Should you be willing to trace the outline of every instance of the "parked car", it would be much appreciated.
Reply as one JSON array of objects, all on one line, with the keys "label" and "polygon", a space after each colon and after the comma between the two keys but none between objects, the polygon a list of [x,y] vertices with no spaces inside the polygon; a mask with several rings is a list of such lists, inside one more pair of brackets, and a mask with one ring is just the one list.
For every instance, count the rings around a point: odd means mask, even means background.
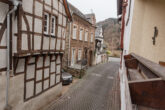
[{"label": "parked car", "polygon": [[63,70],[62,71],[62,84],[64,85],[68,85],[73,82],[73,76],[69,73],[68,73]]}]

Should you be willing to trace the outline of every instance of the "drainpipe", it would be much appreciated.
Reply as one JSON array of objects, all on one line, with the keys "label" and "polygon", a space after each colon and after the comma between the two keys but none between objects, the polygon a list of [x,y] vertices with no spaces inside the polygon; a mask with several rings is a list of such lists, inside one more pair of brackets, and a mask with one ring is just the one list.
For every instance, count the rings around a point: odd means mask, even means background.
[{"label": "drainpipe", "polygon": [[[70,51],[71,47],[71,39],[72,35],[71,37],[72,25],[72,21],[70,21],[69,24],[69,49],[68,53],[69,51],[68,56],[68,68],[69,66],[71,61],[69,61],[71,54],[70,55],[71,49]],[[73,13],[70,14],[73,15]]]},{"label": "drainpipe", "polygon": [[11,107],[9,105],[9,85],[10,81],[9,83],[10,74],[11,70],[10,72],[10,50],[11,52],[10,47],[10,15],[17,10],[18,6],[20,3],[20,1],[14,0],[10,0],[13,4],[14,5],[13,9],[8,12],[7,15],[7,56],[6,60],[7,64],[7,70],[6,85],[6,99],[5,110],[11,110]]},{"label": "drainpipe", "polygon": [[123,9],[122,16],[122,24],[121,37],[121,47],[122,51],[121,56],[120,68],[122,68],[123,56],[124,51],[123,53],[124,47],[124,38],[125,24],[125,18],[126,12],[126,8],[128,4],[128,0],[123,0],[123,4],[122,5]]},{"label": "drainpipe", "polygon": [[69,44],[68,57],[68,68],[70,64],[69,58],[70,60],[70,47],[71,43],[70,45],[71,41],[71,22],[69,22]]}]

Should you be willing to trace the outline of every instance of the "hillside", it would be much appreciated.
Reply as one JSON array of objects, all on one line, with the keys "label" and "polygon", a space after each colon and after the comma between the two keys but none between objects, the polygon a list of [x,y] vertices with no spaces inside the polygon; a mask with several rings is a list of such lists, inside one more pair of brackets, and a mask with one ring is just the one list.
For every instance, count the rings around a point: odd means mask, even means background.
[{"label": "hillside", "polygon": [[110,19],[107,19],[103,21],[97,23],[97,26],[101,26],[103,27],[103,31],[104,39],[106,43],[107,45],[108,43],[108,48],[112,51],[114,50],[118,50],[120,47],[120,25],[117,20],[118,19],[112,18],[108,18]]}]

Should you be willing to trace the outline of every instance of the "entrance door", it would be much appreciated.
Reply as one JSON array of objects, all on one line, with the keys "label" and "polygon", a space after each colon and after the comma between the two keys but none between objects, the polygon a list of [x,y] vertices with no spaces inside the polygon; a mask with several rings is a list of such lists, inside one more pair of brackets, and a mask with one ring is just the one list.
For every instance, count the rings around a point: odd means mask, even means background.
[{"label": "entrance door", "polygon": [[72,55],[71,66],[74,66],[75,64],[75,49],[72,49]]},{"label": "entrance door", "polygon": [[91,50],[89,53],[89,66],[92,66],[93,60],[93,52]]}]

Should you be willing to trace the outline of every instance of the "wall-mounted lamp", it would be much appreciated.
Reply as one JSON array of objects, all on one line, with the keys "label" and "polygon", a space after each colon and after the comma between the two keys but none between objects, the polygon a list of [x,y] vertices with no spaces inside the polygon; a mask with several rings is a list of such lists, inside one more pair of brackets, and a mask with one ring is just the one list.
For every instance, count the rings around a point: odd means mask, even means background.
[{"label": "wall-mounted lamp", "polygon": [[156,39],[158,35],[158,29],[155,25],[154,30],[154,36],[152,37],[153,43],[154,46],[156,43]]}]

